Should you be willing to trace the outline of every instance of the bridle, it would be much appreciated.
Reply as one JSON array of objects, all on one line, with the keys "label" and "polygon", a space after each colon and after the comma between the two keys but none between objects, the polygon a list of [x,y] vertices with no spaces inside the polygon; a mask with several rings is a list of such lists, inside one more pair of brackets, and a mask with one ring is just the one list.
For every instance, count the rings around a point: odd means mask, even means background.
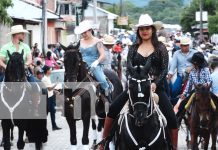
[{"label": "bridle", "polygon": [[[151,81],[154,79],[149,75],[148,74],[148,78],[142,79],[138,79],[131,77],[129,77],[128,83],[128,87],[130,87],[130,80],[133,81],[137,82],[138,86],[138,92],[137,97],[140,98],[144,98],[145,95],[142,93],[141,88],[141,83],[149,81],[151,85]],[[131,106],[133,111],[135,110],[135,106],[138,105],[144,105],[148,108],[151,107],[151,111],[149,115],[146,116],[146,118],[148,118],[152,115],[153,111],[153,108],[151,96],[149,97],[149,101],[148,103],[144,102],[137,102],[133,103],[133,101],[131,95],[130,89],[128,89],[128,91],[130,103]]]},{"label": "bridle", "polygon": [[[144,102],[135,102],[134,104],[131,98],[130,89],[128,89],[129,98],[130,102],[130,104],[133,110],[134,110],[136,105],[144,105],[149,108],[150,106],[151,108],[151,113],[145,117],[148,118],[152,115],[153,115],[154,111],[156,111],[160,125],[159,129],[155,137],[149,143],[145,142],[145,144],[141,145],[139,145],[139,144],[133,135],[129,127],[128,120],[127,114],[128,115],[132,116],[130,117],[134,117],[134,116],[127,112],[128,113],[125,113],[121,120],[120,129],[120,134],[121,132],[121,128],[124,121],[125,123],[126,129],[128,133],[128,134],[132,141],[139,150],[145,150],[154,144],[159,138],[161,134],[161,132],[163,132],[163,136],[166,141],[165,128],[167,126],[167,122],[165,117],[160,110],[158,105],[154,102],[153,97],[153,93],[150,88],[150,93],[149,102],[148,104]],[[144,82],[149,81],[151,86],[151,81],[153,80],[149,74],[147,79],[141,79],[141,80],[131,77],[129,77],[128,84],[128,88],[129,86],[129,82],[130,80],[134,81],[138,83],[138,98],[143,98],[144,96],[144,95],[141,90],[141,83]]]}]

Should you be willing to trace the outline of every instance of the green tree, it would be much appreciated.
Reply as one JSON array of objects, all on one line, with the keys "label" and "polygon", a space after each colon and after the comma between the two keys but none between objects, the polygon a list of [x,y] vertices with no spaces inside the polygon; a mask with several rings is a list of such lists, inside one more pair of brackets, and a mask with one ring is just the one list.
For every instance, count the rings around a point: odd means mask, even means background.
[{"label": "green tree", "polygon": [[7,24],[11,24],[13,21],[10,16],[8,16],[6,9],[11,6],[13,6],[12,1],[13,0],[0,0],[0,23]]},{"label": "green tree", "polygon": [[217,14],[212,16],[209,16],[208,21],[209,22],[208,27],[210,35],[217,33],[218,33],[218,26],[217,22],[218,18],[218,11]]},{"label": "green tree", "polygon": [[[187,31],[191,31],[191,26],[200,23],[195,21],[195,14],[197,10],[198,12],[200,8],[199,4],[200,0],[193,0],[190,6],[190,7],[185,8],[185,9],[182,14],[181,20],[180,21],[182,22],[180,22],[183,28],[183,30],[187,32]],[[209,16],[214,15],[216,14],[217,4],[218,4],[218,0],[203,0],[203,9],[204,11],[208,11],[208,14]]]}]

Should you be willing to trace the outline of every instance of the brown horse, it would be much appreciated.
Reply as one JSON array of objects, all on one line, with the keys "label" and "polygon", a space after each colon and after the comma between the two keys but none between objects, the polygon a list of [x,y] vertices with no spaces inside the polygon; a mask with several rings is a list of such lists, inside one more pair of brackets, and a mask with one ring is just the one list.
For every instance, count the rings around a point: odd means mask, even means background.
[{"label": "brown horse", "polygon": [[212,136],[212,145],[211,150],[216,150],[216,142],[218,122],[217,110],[214,110],[211,103],[210,85],[208,86],[202,85],[198,84],[200,85],[195,85],[195,95],[192,102],[190,109],[189,123],[191,135],[191,149],[194,150],[198,150],[198,144],[197,140],[199,136],[200,138],[200,139],[204,138],[204,150],[208,149],[209,140],[210,138],[210,133]]}]

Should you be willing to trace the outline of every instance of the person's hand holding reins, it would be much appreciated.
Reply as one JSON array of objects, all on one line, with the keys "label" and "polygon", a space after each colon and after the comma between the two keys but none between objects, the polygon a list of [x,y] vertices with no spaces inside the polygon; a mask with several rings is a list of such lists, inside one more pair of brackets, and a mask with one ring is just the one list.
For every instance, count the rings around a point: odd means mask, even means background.
[{"label": "person's hand holding reins", "polygon": [[156,91],[156,87],[157,87],[155,83],[151,83],[151,88],[152,92],[155,92]]}]

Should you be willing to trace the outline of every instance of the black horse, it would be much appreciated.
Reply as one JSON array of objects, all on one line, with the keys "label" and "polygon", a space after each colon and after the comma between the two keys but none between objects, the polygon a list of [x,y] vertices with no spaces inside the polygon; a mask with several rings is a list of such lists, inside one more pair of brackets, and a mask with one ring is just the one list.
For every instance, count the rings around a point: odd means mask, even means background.
[{"label": "black horse", "polygon": [[[9,60],[6,67],[4,80],[1,84],[1,97],[0,99],[1,115],[4,114],[2,121],[4,148],[6,150],[11,150],[10,135],[10,130],[13,125],[18,126],[19,135],[17,145],[17,149],[23,149],[25,145],[23,138],[24,132],[25,130],[31,143],[36,143],[36,149],[39,150],[41,149],[42,143],[47,141],[47,137],[46,120],[42,119],[35,118],[31,119],[33,116],[33,105],[34,103],[32,99],[32,95],[36,95],[32,93],[31,86],[32,85],[27,82],[26,77],[23,56],[24,52],[21,53],[15,52],[11,55],[8,50]],[[45,133],[45,136],[41,135]]]},{"label": "black horse", "polygon": [[115,143],[116,149],[124,150],[138,150],[138,149],[142,150],[146,149],[147,150],[167,150],[168,146],[166,130],[166,119],[162,114],[154,101],[152,97],[153,94],[150,89],[151,79],[148,74],[148,70],[150,66],[148,60],[146,66],[138,66],[133,68],[130,64],[130,67],[129,65],[132,76],[130,76],[128,80],[129,96],[129,103],[128,105],[129,111],[128,111],[121,115],[118,127],[116,134]]},{"label": "black horse", "polygon": [[[76,123],[77,119],[74,118],[74,105],[77,100],[78,102],[78,96],[80,97],[81,101],[81,118],[83,122],[83,131],[82,144],[84,145],[88,145],[89,143],[88,135],[90,122],[91,112],[91,108],[93,108],[93,103],[95,104],[94,106],[101,116],[105,117],[104,112],[105,112],[104,105],[105,101],[104,96],[98,96],[99,100],[93,99],[91,101],[90,93],[87,89],[81,88],[74,90],[70,89],[66,89],[66,85],[64,91],[65,101],[65,113],[66,119],[70,128],[70,136],[71,145],[76,145],[77,143],[76,132]],[[63,47],[65,46],[61,45],[62,47],[65,51],[64,57],[65,75],[64,79],[65,83],[65,85],[69,82],[82,82],[80,83],[93,81],[93,79],[90,75],[87,68],[87,64],[83,61],[81,53],[79,51],[79,44],[75,45],[70,45],[67,47]],[[122,85],[119,79],[115,73],[109,70],[105,70],[105,74],[113,85],[114,89],[112,93],[112,99],[119,95],[122,91],[123,90]],[[96,102],[97,104],[94,103]]]}]

